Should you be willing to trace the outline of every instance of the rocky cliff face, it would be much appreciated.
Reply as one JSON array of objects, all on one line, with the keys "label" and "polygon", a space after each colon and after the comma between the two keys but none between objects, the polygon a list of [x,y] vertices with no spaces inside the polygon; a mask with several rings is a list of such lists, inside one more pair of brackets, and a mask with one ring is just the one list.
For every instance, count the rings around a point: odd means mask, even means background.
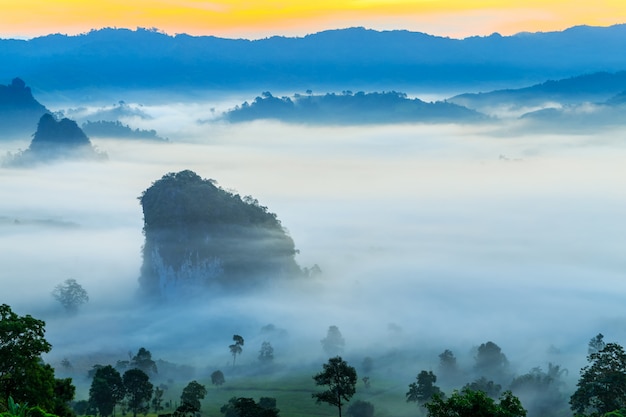
[{"label": "rocky cliff face", "polygon": [[166,299],[182,299],[216,290],[242,291],[270,281],[303,275],[294,258],[296,252],[293,241],[288,235],[275,215],[250,197],[243,197],[230,193],[215,185],[214,181],[203,179],[190,170],[165,175],[141,194],[140,201],[143,209],[145,242],[143,249],[143,264],[139,281],[143,295]]}]

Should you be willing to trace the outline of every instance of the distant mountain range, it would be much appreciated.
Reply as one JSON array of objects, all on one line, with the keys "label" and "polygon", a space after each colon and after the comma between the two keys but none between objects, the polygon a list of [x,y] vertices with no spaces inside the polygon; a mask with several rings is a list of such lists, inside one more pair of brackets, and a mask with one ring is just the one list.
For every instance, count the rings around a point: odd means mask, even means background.
[{"label": "distant mountain range", "polygon": [[594,72],[614,72],[626,70],[626,24],[608,27],[577,26],[560,32],[538,33],[522,33],[511,36],[472,37],[459,40],[406,31],[377,31],[358,28],[325,31],[299,38],[275,37],[260,40],[226,39],[209,36],[167,35],[151,30],[103,29],[76,36],[55,34],[28,40],[0,39],[0,79],[10,79],[19,75],[38,91],[47,92],[66,90],[122,88],[171,90],[181,92],[211,89],[216,90],[248,89],[255,91],[275,90],[286,91],[303,91],[308,89],[331,91],[335,89],[416,91],[420,89],[460,89],[468,91],[505,86],[515,87]]}]

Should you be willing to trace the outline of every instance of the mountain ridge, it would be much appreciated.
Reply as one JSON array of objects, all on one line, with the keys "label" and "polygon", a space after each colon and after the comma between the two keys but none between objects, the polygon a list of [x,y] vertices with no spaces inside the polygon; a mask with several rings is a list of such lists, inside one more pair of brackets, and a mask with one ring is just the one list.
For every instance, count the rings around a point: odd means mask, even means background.
[{"label": "mountain ridge", "polygon": [[12,63],[0,69],[0,77],[9,78],[17,73],[40,91],[50,91],[96,87],[105,88],[154,88],[174,90],[184,88],[224,90],[233,89],[250,89],[261,90],[287,88],[293,90],[347,88],[354,90],[432,88],[508,85],[516,86],[599,71],[612,72],[626,70],[626,24],[605,27],[577,26],[558,32],[523,33],[507,36],[496,34],[455,39],[402,30],[383,31],[361,28],[334,29],[300,37],[275,36],[256,40],[219,38],[214,36],[168,35],[154,30],[140,29],[134,30],[105,28],[74,36],[54,34],[27,40],[0,40],[0,60]]}]

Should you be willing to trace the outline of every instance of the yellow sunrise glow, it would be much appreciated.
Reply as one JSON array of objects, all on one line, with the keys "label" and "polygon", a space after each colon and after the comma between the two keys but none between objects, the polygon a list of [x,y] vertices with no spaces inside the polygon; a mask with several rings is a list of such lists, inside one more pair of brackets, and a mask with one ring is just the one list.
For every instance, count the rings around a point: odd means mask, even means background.
[{"label": "yellow sunrise glow", "polygon": [[611,0],[582,1],[576,0],[406,0],[321,0],[313,2],[309,0],[240,0],[236,1],[214,0],[210,1],[196,0],[115,0],[101,1],[79,0],[0,0],[0,37],[29,37],[53,33],[75,34],[103,27],[118,27],[133,28],[140,27],[157,28],[170,34],[181,33],[235,37],[258,38],[273,35],[303,35],[326,29],[362,26],[378,30],[403,29],[453,37],[464,37],[474,35],[487,35],[491,33],[511,34],[523,31],[540,31],[561,30],[571,26],[584,24],[602,26],[626,22],[626,2]]}]

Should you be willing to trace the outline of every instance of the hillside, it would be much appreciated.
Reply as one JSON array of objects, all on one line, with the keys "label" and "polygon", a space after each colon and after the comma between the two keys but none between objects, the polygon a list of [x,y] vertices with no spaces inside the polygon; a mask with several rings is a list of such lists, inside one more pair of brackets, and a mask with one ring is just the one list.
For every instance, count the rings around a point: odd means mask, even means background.
[{"label": "hillside", "polygon": [[360,28],[330,30],[298,38],[274,37],[259,40],[225,39],[211,36],[167,35],[154,30],[102,29],[75,36],[57,34],[26,40],[0,39],[0,61],[12,63],[0,69],[0,77],[7,78],[16,73],[28,79],[42,91],[124,88],[145,89],[155,88],[180,93],[182,87],[193,87],[194,91],[210,89],[217,90],[250,89],[258,91],[289,88],[294,91],[346,89],[359,90],[381,89],[406,91],[410,88],[449,89],[466,89],[478,86],[511,85],[516,86],[600,71],[616,72],[626,69],[626,24],[608,27],[574,27],[560,32],[538,33],[522,33],[511,36],[472,37],[459,40],[400,30],[382,32]]},{"label": "hillside", "polygon": [[347,91],[340,95],[331,93],[324,95],[296,95],[292,97],[275,97],[269,92],[264,93],[250,104],[246,102],[224,114],[225,119],[232,122],[240,122],[261,119],[273,119],[288,122],[316,124],[356,124],[423,122],[427,123],[456,122],[461,123],[485,120],[486,116],[453,103],[441,102],[427,103],[418,99],[410,99],[403,93],[394,92],[370,93],[358,92],[354,94]]},{"label": "hillside", "polygon": [[90,140],[75,122],[69,119],[65,118],[58,121],[50,114],[46,112],[39,120],[36,131],[28,148],[13,155],[9,155],[5,164],[14,166],[27,165],[40,162],[47,162],[62,159],[101,159],[107,156],[97,151],[93,146]]},{"label": "hillside", "polygon": [[165,175],[141,194],[140,201],[143,209],[145,242],[143,249],[143,263],[139,280],[142,293],[148,296],[166,299],[186,299],[193,294],[198,295],[221,289],[241,292],[271,280],[303,275],[294,258],[296,252],[293,241],[285,231],[276,216],[251,197],[241,197],[216,186],[214,181],[203,179],[190,170]]}]

